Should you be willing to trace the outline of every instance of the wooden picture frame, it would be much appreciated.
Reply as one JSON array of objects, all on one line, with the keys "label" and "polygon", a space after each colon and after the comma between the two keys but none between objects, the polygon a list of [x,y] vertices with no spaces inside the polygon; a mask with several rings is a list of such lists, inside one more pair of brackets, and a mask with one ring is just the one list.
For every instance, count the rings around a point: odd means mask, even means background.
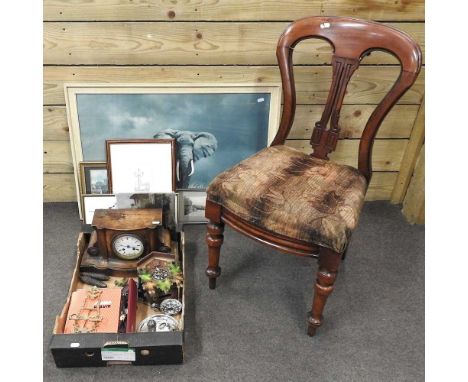
[{"label": "wooden picture frame", "polygon": [[[107,171],[107,162],[80,162],[80,189],[81,195],[88,194],[109,194],[109,187]],[[105,175],[105,187],[99,187],[97,184],[94,188],[91,170],[104,171]]]},{"label": "wooden picture frame", "polygon": [[[80,193],[80,183],[79,162],[105,161],[105,140],[112,139],[166,138],[170,136],[156,136],[164,130],[175,130],[206,136],[206,132],[213,134],[218,138],[218,145],[215,153],[206,154],[199,160],[192,161],[190,169],[193,174],[188,185],[184,185],[184,173],[181,165],[179,173],[182,177],[177,182],[177,189],[204,190],[214,176],[272,143],[278,128],[281,106],[281,83],[253,83],[239,84],[223,83],[201,84],[160,84],[156,83],[138,84],[133,83],[123,84],[69,83],[64,85],[72,156],[80,215],[82,217]],[[229,107],[221,110],[219,106],[224,105],[226,100]],[[251,110],[250,114],[242,111]]]},{"label": "wooden picture frame", "polygon": [[128,139],[126,140],[106,140],[106,151],[107,167],[109,188],[111,193],[165,193],[174,192],[176,188],[175,161],[175,139]]}]

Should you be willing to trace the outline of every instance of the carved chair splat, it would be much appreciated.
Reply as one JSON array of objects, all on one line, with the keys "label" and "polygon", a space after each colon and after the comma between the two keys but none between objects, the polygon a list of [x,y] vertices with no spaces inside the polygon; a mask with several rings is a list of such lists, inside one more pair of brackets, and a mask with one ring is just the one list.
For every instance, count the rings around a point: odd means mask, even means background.
[{"label": "carved chair splat", "polygon": [[[207,226],[208,266],[206,271],[210,288],[214,289],[221,270],[219,266],[220,251],[224,238],[223,234],[225,223],[242,234],[284,252],[302,256],[318,256],[319,263],[312,306],[308,321],[308,334],[312,336],[322,323],[322,315],[327,298],[333,290],[338,268],[348,244],[350,233],[338,245],[326,244],[320,240],[306,240],[271,229],[259,223],[258,217],[247,219],[241,209],[236,212],[230,207],[229,198],[221,198],[223,183],[232,181],[232,175],[239,171],[254,168],[254,163],[265,163],[272,156],[275,147],[293,157],[287,171],[293,177],[306,170],[301,166],[308,166],[307,171],[314,173],[316,165],[323,171],[330,168],[345,172],[356,185],[362,184],[362,194],[355,210],[358,216],[366,190],[372,175],[371,159],[373,142],[382,121],[401,96],[412,86],[420,71],[422,59],[420,48],[408,35],[394,28],[374,22],[342,17],[307,17],[290,24],[279,39],[276,52],[282,80],[284,103],[279,129],[270,147],[217,176],[208,188],[205,214],[209,221]],[[367,122],[360,140],[357,170],[342,166],[328,167],[328,155],[336,149],[340,133],[339,118],[348,83],[364,57],[374,50],[380,50],[392,54],[399,60],[401,67],[400,75],[390,90],[377,106]],[[329,92],[321,119],[316,122],[310,141],[313,150],[310,156],[287,151],[284,144],[293,123],[296,104],[296,98],[292,59],[295,46],[301,41],[310,38],[318,38],[327,41],[333,48],[332,63],[333,75]],[[338,195],[338,190],[328,190],[326,198],[310,196],[315,202],[314,208],[322,212],[336,213],[333,197],[340,202],[346,202],[346,198],[356,197],[343,186],[344,195]],[[270,205],[246,199],[247,212],[249,206],[265,214],[271,212]],[[290,195],[290,190],[284,189],[284,195]],[[283,225],[291,224],[286,220]]]}]

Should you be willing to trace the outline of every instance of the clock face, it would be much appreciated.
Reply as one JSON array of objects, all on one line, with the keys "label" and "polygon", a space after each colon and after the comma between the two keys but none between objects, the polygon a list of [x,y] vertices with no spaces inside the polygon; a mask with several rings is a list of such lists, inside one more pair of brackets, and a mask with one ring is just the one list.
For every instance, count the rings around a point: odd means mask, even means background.
[{"label": "clock face", "polygon": [[120,234],[113,239],[112,246],[113,251],[115,255],[122,259],[127,260],[131,260],[135,259],[139,257],[143,254],[144,250],[144,246],[143,242],[140,237],[134,234]]}]

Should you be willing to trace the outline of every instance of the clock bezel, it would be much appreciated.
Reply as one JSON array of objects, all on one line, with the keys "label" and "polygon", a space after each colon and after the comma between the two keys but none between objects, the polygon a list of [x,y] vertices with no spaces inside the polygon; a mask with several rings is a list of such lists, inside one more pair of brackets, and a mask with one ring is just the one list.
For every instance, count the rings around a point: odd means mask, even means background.
[{"label": "clock bezel", "polygon": [[[145,254],[147,248],[147,244],[145,238],[137,234],[129,232],[122,232],[122,233],[115,235],[112,239],[111,244],[111,248],[112,254],[122,260],[127,261],[132,261],[137,259],[141,257]],[[141,252],[138,256],[132,257],[124,257],[119,253],[115,249],[114,244],[116,240],[123,236],[128,236],[133,237],[137,239],[142,243],[143,247]]]}]

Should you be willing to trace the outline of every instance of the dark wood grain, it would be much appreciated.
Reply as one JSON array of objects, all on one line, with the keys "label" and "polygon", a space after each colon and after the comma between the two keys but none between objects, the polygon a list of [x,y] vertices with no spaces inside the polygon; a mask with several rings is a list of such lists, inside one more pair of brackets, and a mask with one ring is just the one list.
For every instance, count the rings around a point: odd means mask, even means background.
[{"label": "dark wood grain", "polygon": [[[287,28],[280,38],[277,48],[277,55],[282,79],[284,102],[282,118],[278,132],[271,145],[283,144],[288,135],[294,120],[296,100],[292,58],[295,46],[301,41],[312,38],[318,38],[329,42],[334,49],[332,56],[333,74],[331,87],[322,118],[315,128],[311,138],[314,149],[313,155],[322,158],[327,158],[328,153],[336,148],[336,137],[339,133],[339,114],[348,82],[362,59],[373,51],[385,51],[395,56],[401,64],[401,72],[393,86],[376,108],[370,117],[362,134],[360,143],[358,169],[366,178],[369,183],[372,173],[371,160],[373,141],[384,118],[399,99],[414,83],[419,73],[422,63],[422,53],[418,45],[406,34],[394,28],[377,23],[349,18],[331,17],[310,17],[296,21]],[[325,130],[331,115],[333,116],[331,129]]]},{"label": "dark wood grain", "polygon": [[129,230],[154,229],[162,223],[162,209],[152,209],[117,209],[113,210],[105,209],[98,209],[94,212],[92,224],[96,229],[104,229],[102,228],[117,230]]}]

